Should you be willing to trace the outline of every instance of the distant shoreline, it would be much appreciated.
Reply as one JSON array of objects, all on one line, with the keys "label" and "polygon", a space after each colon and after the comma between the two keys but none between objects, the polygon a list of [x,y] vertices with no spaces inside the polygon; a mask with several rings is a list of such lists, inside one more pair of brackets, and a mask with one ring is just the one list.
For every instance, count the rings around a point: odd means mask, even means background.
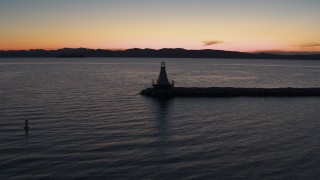
[{"label": "distant shoreline", "polygon": [[7,50],[9,51],[0,50],[0,58],[37,58],[35,57],[44,58],[96,58],[100,57],[121,58],[215,58],[238,59],[288,59],[311,60],[320,60],[320,54],[286,54],[264,53],[253,53],[232,51],[214,50],[209,49],[199,50],[188,50],[179,48],[173,49],[161,49],[157,50],[153,49],[138,49],[138,48],[123,50],[109,50],[97,49],[75,48],[63,48],[65,49],[49,50],[38,49],[32,50]]}]

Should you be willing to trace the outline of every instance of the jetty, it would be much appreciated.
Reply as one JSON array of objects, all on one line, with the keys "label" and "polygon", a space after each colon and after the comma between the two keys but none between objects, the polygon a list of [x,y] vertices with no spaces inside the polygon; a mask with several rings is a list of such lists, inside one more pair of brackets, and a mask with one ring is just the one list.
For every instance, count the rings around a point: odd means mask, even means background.
[{"label": "jetty", "polygon": [[165,62],[161,62],[161,66],[160,73],[156,82],[152,81],[152,87],[146,88],[139,93],[146,96],[163,98],[172,97],[238,97],[242,96],[255,97],[296,97],[303,96],[301,97],[312,96],[320,96],[320,88],[294,88],[290,87],[280,88],[259,88],[225,87],[174,87],[174,81],[169,81],[166,71]]}]

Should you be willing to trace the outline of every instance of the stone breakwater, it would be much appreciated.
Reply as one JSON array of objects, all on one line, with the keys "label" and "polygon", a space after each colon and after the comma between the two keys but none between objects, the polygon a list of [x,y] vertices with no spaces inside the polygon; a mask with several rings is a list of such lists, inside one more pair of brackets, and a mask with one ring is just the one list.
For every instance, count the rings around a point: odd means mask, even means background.
[{"label": "stone breakwater", "polygon": [[245,88],[223,87],[172,87],[174,88],[167,89],[147,88],[142,90],[140,94],[147,96],[154,97],[237,97],[241,96],[256,97],[288,97],[311,96],[320,96],[320,88],[289,88],[291,87],[285,88]]}]

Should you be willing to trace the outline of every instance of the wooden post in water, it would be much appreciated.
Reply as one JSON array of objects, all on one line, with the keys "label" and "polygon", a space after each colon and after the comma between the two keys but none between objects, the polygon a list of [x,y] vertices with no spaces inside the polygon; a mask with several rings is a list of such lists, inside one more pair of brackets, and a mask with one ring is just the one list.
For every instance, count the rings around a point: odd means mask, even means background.
[{"label": "wooden post in water", "polygon": [[26,131],[27,132],[29,128],[28,121],[29,120],[25,120],[25,124],[24,128]]}]

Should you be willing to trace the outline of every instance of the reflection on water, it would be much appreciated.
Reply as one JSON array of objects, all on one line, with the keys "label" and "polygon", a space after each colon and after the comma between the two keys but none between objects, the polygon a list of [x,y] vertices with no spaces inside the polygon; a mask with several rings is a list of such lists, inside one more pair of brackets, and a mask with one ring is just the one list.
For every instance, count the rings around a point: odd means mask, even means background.
[{"label": "reflection on water", "polygon": [[158,178],[160,178],[168,171],[165,163],[167,155],[166,152],[169,145],[168,123],[168,121],[170,110],[170,103],[174,100],[170,99],[152,99],[152,107],[156,113],[155,115],[154,122],[157,131],[156,135],[157,139],[156,146],[155,157],[158,161],[157,172],[154,174],[158,174]]}]

